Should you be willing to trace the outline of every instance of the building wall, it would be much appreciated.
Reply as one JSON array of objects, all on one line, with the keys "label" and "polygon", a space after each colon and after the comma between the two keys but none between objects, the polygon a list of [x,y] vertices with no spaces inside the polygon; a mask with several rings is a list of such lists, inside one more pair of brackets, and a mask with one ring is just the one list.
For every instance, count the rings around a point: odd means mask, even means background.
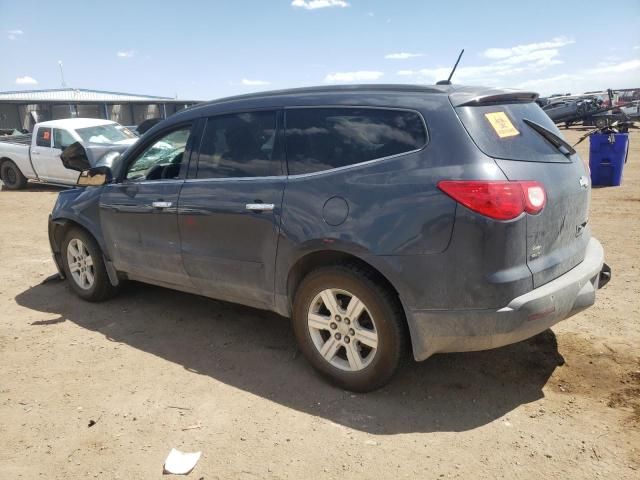
[{"label": "building wall", "polygon": [[51,120],[60,119],[71,118],[75,113],[75,106],[67,104],[62,104],[58,105],[51,105]]},{"label": "building wall", "polygon": [[129,103],[106,103],[106,110],[104,103],[90,104],[24,104],[0,103],[0,128],[15,128],[32,130],[35,123],[49,120],[78,117],[93,118],[106,118],[124,125],[138,125],[147,119],[156,118],[163,118],[165,111],[167,117],[189,106],[189,104],[165,104],[159,103],[151,104]]},{"label": "building wall", "polygon": [[112,104],[107,106],[108,114],[110,120],[117,122],[123,125],[133,125],[133,118],[131,109],[129,104]]},{"label": "building wall", "polygon": [[144,121],[148,119],[157,118],[161,118],[162,114],[161,114],[159,105],[155,104],[147,105],[137,105],[133,104],[133,125],[138,125]]},{"label": "building wall", "polygon": [[26,129],[32,132],[35,123],[51,120],[51,106],[47,104],[28,104],[26,105],[19,105],[20,119],[21,124],[20,128]]},{"label": "building wall", "polygon": [[18,110],[17,105],[11,104],[0,104],[0,128],[5,129],[12,129],[21,127],[20,115]]},{"label": "building wall", "polygon": [[76,106],[77,117],[82,118],[97,118],[104,119],[105,117],[103,104],[88,105],[86,104],[81,104]]}]

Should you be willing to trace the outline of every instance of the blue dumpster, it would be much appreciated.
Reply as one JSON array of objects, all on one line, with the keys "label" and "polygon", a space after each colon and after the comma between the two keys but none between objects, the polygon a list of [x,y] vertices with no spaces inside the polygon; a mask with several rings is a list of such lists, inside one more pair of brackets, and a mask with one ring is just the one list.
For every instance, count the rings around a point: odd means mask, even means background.
[{"label": "blue dumpster", "polygon": [[589,162],[591,174],[591,181],[593,186],[618,186],[621,184],[623,168],[627,158],[629,145],[628,133],[616,133],[614,134],[594,134],[590,136],[590,143]]}]

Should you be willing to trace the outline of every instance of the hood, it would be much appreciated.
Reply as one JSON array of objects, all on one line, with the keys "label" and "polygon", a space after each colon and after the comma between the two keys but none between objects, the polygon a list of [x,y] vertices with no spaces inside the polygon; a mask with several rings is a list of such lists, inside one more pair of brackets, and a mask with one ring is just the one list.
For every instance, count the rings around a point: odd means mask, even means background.
[{"label": "hood", "polygon": [[124,145],[128,146],[133,144],[137,142],[138,140],[138,138],[128,138],[130,139],[126,139],[116,142],[115,145]]}]

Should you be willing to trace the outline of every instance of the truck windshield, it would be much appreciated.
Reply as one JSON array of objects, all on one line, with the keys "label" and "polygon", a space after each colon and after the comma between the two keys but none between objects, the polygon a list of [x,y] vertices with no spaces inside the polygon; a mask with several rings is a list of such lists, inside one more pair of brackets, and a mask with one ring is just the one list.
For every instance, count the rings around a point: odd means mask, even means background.
[{"label": "truck windshield", "polygon": [[116,143],[137,137],[132,131],[121,125],[115,123],[77,129],[76,131],[85,143],[100,143],[104,144],[109,143]]}]

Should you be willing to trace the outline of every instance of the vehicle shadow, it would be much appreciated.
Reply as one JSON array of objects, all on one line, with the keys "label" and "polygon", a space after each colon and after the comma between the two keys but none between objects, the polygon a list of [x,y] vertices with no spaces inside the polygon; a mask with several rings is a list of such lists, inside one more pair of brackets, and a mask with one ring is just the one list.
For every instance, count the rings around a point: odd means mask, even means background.
[{"label": "vehicle shadow", "polygon": [[422,363],[407,361],[389,386],[372,393],[354,395],[331,386],[318,377],[297,350],[288,320],[274,314],[232,304],[142,284],[129,283],[117,298],[101,304],[86,303],[76,297],[64,282],[49,282],[28,289],[15,297],[18,305],[59,316],[53,320],[36,322],[39,327],[53,328],[66,319],[84,328],[101,333],[110,341],[123,343],[180,365],[193,374],[206,375],[216,380],[305,413],[325,418],[337,424],[375,434],[444,431],[465,431],[488,423],[506,414],[515,408],[543,397],[543,388],[556,367],[565,363],[558,351],[555,335],[549,330],[527,341],[491,351],[457,354],[437,355]]}]

